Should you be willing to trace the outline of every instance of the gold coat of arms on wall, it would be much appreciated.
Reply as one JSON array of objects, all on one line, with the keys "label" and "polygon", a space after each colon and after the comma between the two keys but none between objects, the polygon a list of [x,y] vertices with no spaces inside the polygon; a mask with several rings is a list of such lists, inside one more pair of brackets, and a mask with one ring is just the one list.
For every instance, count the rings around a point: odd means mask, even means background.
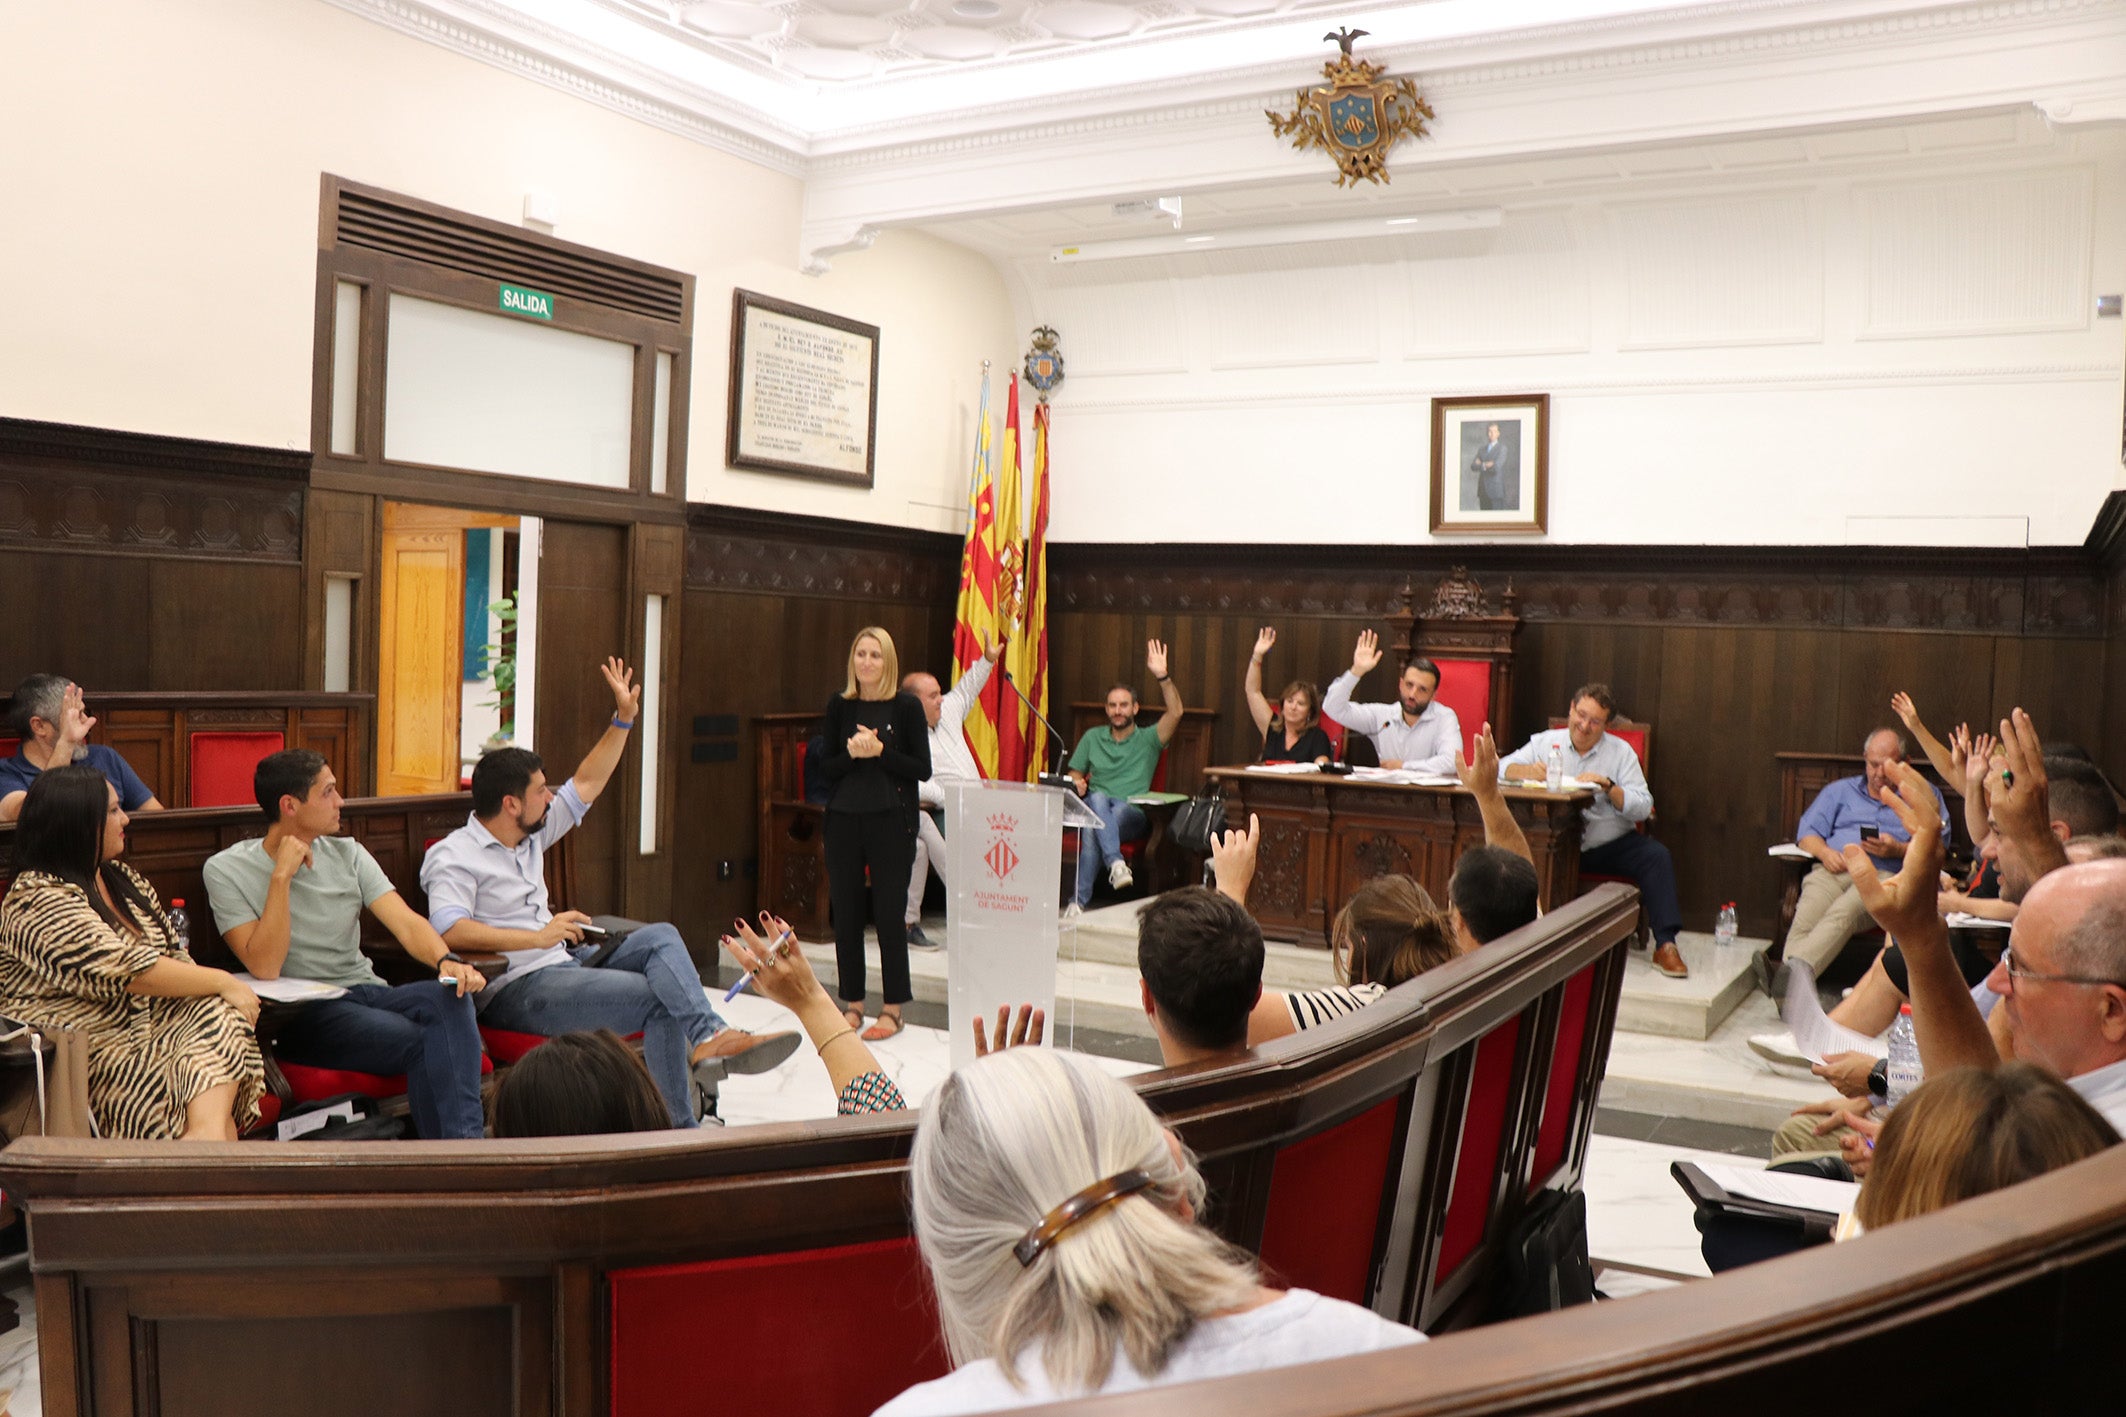
[{"label": "gold coat of arms on wall", "polygon": [[1276,136],[1291,136],[1296,149],[1318,147],[1332,154],[1340,169],[1339,188],[1362,179],[1378,183],[1389,181],[1385,158],[1400,137],[1423,137],[1426,122],[1436,116],[1408,77],[1384,77],[1384,67],[1354,58],[1351,44],[1367,32],[1342,28],[1323,38],[1338,43],[1341,55],[1323,66],[1329,86],[1298,90],[1296,110],[1286,115],[1265,111]]}]

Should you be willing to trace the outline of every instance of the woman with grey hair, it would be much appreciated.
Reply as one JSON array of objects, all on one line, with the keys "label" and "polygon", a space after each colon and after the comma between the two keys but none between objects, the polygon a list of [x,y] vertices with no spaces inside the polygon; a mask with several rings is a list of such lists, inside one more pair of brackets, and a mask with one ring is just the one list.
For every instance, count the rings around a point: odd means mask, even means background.
[{"label": "woman with grey hair", "polygon": [[917,1236],[937,1293],[943,1329],[956,1371],[912,1388],[879,1410],[877,1417],[939,1417],[1180,1383],[1330,1358],[1421,1341],[1424,1336],[1356,1306],[1306,1291],[1265,1288],[1251,1259],[1194,1222],[1205,1185],[1183,1148],[1136,1094],[1083,1056],[1028,1047],[992,1055],[955,1072],[935,1093],[918,1128],[911,1164],[912,1205]]}]

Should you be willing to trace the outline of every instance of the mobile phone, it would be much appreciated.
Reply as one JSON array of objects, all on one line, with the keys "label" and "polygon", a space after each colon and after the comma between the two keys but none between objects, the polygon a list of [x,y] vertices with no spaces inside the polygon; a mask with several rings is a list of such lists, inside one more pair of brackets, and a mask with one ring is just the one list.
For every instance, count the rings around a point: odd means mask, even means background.
[{"label": "mobile phone", "polygon": [[1874,826],[1863,826],[1859,829],[1861,840],[1874,840],[1880,837],[1880,829]]},{"label": "mobile phone", "polygon": [[580,932],[587,937],[602,939],[606,938],[609,933],[604,927],[589,923],[579,925]]}]

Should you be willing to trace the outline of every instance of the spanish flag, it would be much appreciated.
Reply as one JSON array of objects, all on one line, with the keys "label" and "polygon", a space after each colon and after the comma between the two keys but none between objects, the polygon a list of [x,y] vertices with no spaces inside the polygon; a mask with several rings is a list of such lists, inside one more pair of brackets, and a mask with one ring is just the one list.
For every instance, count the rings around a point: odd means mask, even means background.
[{"label": "spanish flag", "polygon": [[[983,644],[997,639],[998,538],[996,496],[992,466],[988,376],[985,366],[968,503],[968,529],[964,548],[954,636],[953,675],[955,682],[983,653]],[[991,695],[985,693],[970,711],[964,723],[964,738],[983,777],[996,776],[998,747],[997,723],[990,711]]]},{"label": "spanish flag", "polygon": [[[1023,559],[1024,592],[1022,622],[1005,655],[1004,663],[1010,668],[1014,681],[1043,716],[1048,718],[1048,645],[1046,615],[1046,540],[1050,501],[1048,454],[1049,407],[1045,401],[1035,405],[1031,467],[1032,518]],[[1035,780],[1043,769],[1050,736],[1037,722],[1028,722],[1025,780]]]},{"label": "spanish flag", "polygon": [[[1000,660],[1000,669],[1013,675],[1021,692],[1026,688],[1016,659],[1026,601],[1025,567],[1026,547],[1021,498],[1018,378],[1013,374],[1008,396],[1002,455],[997,480],[997,593],[995,598],[1000,630],[1007,638],[1006,652]],[[1027,781],[1029,735],[1032,727],[1021,698],[1003,683],[1003,672],[993,675],[982,698],[998,736],[995,778],[1008,781]]]}]

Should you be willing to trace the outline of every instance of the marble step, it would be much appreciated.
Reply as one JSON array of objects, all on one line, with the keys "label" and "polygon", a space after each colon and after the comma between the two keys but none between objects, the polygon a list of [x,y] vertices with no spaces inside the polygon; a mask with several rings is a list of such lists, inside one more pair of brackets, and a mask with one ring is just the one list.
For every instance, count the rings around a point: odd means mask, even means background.
[{"label": "marble step", "polygon": [[1755,991],[1751,962],[1770,942],[1757,939],[1740,939],[1728,947],[1718,946],[1710,934],[1683,932],[1677,942],[1691,973],[1687,979],[1672,979],[1653,969],[1647,952],[1634,951],[1629,958],[1619,1001],[1618,1031],[1697,1040],[1708,1040],[1741,1002]]}]

